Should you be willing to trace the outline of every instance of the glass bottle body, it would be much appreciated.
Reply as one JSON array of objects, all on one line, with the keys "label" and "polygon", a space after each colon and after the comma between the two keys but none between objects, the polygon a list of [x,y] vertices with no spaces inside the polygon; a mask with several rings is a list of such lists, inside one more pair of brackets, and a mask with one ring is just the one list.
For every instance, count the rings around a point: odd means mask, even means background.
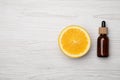
[{"label": "glass bottle body", "polygon": [[100,57],[108,57],[109,55],[109,51],[108,53],[109,49],[109,39],[106,34],[100,34],[100,35],[97,40],[97,56]]}]

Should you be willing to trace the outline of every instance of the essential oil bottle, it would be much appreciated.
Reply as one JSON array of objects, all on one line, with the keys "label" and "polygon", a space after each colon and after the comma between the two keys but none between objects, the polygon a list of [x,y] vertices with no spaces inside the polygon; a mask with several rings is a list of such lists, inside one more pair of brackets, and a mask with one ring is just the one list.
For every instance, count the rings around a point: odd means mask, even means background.
[{"label": "essential oil bottle", "polygon": [[100,35],[97,40],[97,56],[100,57],[108,57],[109,55],[109,39],[107,35],[108,33],[108,28],[106,26],[106,22],[104,21],[102,21],[101,26],[99,29],[99,33]]}]

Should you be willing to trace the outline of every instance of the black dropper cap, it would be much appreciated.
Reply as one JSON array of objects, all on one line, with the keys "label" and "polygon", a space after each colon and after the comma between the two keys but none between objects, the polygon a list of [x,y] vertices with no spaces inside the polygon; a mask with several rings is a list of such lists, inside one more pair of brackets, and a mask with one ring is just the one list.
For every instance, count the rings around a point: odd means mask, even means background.
[{"label": "black dropper cap", "polygon": [[106,22],[104,21],[101,22],[101,27],[99,29],[99,34],[107,34],[108,32],[108,28],[106,26]]},{"label": "black dropper cap", "polygon": [[106,27],[106,22],[104,21],[102,21],[101,27]]}]

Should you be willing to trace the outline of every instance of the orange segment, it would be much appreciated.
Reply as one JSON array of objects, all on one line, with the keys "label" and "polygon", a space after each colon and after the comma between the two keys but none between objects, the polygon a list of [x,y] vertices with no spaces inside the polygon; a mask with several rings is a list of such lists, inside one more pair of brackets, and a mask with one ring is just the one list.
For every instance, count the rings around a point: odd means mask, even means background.
[{"label": "orange segment", "polygon": [[88,51],[90,47],[90,41],[91,43],[89,35],[86,30],[79,26],[75,25],[70,25],[72,26],[69,26],[62,30],[62,31],[59,36],[58,41],[60,47],[63,52],[68,56],[73,58],[77,58],[82,56],[86,54]]}]

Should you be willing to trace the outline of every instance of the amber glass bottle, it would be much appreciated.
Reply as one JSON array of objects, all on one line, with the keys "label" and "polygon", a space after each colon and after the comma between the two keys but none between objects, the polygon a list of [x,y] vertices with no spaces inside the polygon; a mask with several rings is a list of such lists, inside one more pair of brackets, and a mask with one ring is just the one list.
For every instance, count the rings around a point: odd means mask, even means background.
[{"label": "amber glass bottle", "polygon": [[108,31],[108,27],[107,29],[105,21],[102,21],[102,24],[100,28],[99,29],[99,33],[100,35],[97,40],[97,56],[100,57],[108,57],[109,55],[109,39],[107,35]]}]

